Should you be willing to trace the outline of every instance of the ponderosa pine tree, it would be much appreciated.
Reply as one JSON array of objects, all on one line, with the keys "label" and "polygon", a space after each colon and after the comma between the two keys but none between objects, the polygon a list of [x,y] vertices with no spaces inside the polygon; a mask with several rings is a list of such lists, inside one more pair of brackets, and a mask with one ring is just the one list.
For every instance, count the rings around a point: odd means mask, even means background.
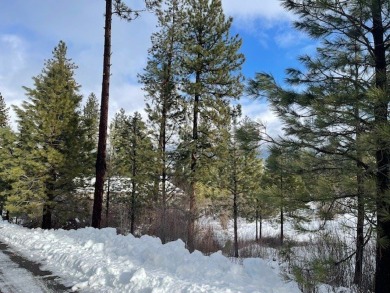
[{"label": "ponderosa pine tree", "polygon": [[243,210],[244,203],[247,197],[251,195],[253,196],[256,191],[259,191],[259,184],[262,171],[261,160],[258,159],[259,151],[258,152],[260,137],[260,133],[254,122],[246,118],[239,123],[237,119],[240,115],[240,107],[234,107],[232,110],[232,128],[230,133],[230,137],[228,149],[227,162],[226,170],[229,170],[227,175],[228,179],[227,188],[233,197],[234,249],[234,257],[239,257],[238,240],[238,225],[239,209]]},{"label": "ponderosa pine tree", "polygon": [[182,57],[181,52],[182,18],[181,1],[175,0],[165,1],[164,9],[156,9],[159,31],[153,34],[151,38],[152,42],[152,46],[149,50],[148,62],[144,73],[140,76],[140,80],[144,85],[144,89],[147,93],[146,100],[147,100],[146,109],[150,123],[155,130],[154,135],[158,144],[158,160],[156,172],[156,199],[159,207],[160,223],[159,235],[163,244],[166,242],[166,226],[167,200],[171,191],[167,183],[171,177],[169,167],[172,163],[172,155],[174,139],[179,127],[180,123],[183,119],[183,99],[178,91],[180,61]]},{"label": "ponderosa pine tree", "polygon": [[105,17],[105,22],[104,49],[103,66],[102,89],[101,95],[99,127],[98,145],[96,161],[96,174],[93,209],[91,225],[95,228],[101,228],[102,207],[103,203],[104,182],[106,173],[106,156],[107,136],[108,120],[109,98],[110,73],[111,59],[111,38],[112,12],[112,0],[106,0]]},{"label": "ponderosa pine tree", "polygon": [[[299,92],[285,91],[275,83],[268,74],[258,74],[252,87],[265,89],[273,108],[287,125],[286,130],[288,137],[283,140],[284,144],[297,146],[313,150],[312,155],[305,167],[307,172],[323,172],[328,179],[329,170],[333,170],[335,183],[338,187],[338,193],[328,197],[329,202],[339,199],[356,198],[357,224],[356,258],[355,271],[355,283],[360,285],[362,273],[363,247],[365,241],[363,231],[366,195],[364,189],[365,182],[371,175],[372,165],[369,161],[374,158],[363,154],[372,153],[373,145],[368,143],[369,139],[367,134],[373,121],[373,114],[368,101],[368,90],[370,83],[366,80],[367,70],[365,64],[368,58],[360,48],[353,40],[345,46],[340,45],[338,39],[325,42],[323,46],[317,48],[317,57],[305,56],[299,58],[308,71],[304,73],[295,69],[288,69],[288,76],[287,81],[292,85],[306,85],[306,90]],[[350,190],[351,181],[346,180],[344,188],[337,183],[341,176],[347,170],[351,172],[350,176],[356,176],[355,191]],[[322,201],[326,199],[319,194],[325,192],[317,192]]]},{"label": "ponderosa pine tree", "polygon": [[[107,166],[106,161],[107,136],[108,124],[109,94],[111,59],[111,37],[112,17],[114,14],[127,21],[130,21],[139,16],[140,11],[134,10],[125,4],[123,0],[106,0],[105,13],[104,42],[103,65],[102,87],[100,111],[99,130],[97,154],[96,161],[96,177],[93,208],[92,215],[92,227],[97,228],[101,228],[101,223],[103,200],[104,184]],[[159,5],[160,0],[145,0],[146,6],[148,9]]]},{"label": "ponderosa pine tree", "polygon": [[207,146],[210,146],[210,131],[216,131],[229,120],[228,99],[237,99],[240,95],[242,90],[240,69],[245,57],[239,51],[242,42],[238,36],[230,36],[229,32],[233,19],[225,17],[220,0],[185,0],[182,42],[182,51],[183,57],[181,71],[184,77],[180,88],[186,96],[191,114],[190,120],[192,125],[191,143],[185,147],[190,150],[190,179],[188,229],[188,240],[187,245],[190,251],[194,251],[194,230],[197,213],[196,202],[196,184],[198,180],[198,171],[200,162],[212,154],[206,151]]},{"label": "ponderosa pine tree", "polygon": [[74,78],[75,64],[66,56],[67,48],[64,42],[60,41],[53,51],[52,59],[47,60],[41,74],[33,78],[34,82],[34,88],[24,88],[29,101],[24,101],[21,107],[15,107],[18,124],[18,162],[10,172],[10,176],[15,178],[7,205],[14,209],[25,208],[26,210],[40,208],[42,217],[42,229],[48,229],[52,228],[52,219],[53,213],[61,201],[67,202],[66,196],[71,194],[75,187],[74,179],[83,175],[85,162],[83,160],[84,153],[89,151],[85,146],[84,134],[80,126],[81,120],[79,107],[82,97],[78,92],[79,86]]},{"label": "ponderosa pine tree", "polygon": [[[367,56],[359,65],[359,72],[366,72],[367,83],[376,84],[369,89],[369,99],[364,100],[369,108],[366,113],[372,114],[372,122],[369,127],[369,133],[375,141],[374,150],[376,161],[377,196],[375,200],[377,216],[377,247],[375,292],[389,292],[386,283],[390,276],[390,268],[386,265],[390,260],[390,247],[387,243],[390,235],[390,222],[388,218],[390,207],[387,197],[389,186],[389,161],[388,126],[388,104],[390,99],[388,89],[388,79],[386,69],[388,65],[388,61],[390,26],[389,18],[390,2],[378,0],[366,1],[294,1],[288,0],[283,2],[284,6],[300,16],[300,20],[294,22],[297,28],[306,32],[314,38],[326,38],[324,43],[336,44],[342,51],[349,47],[359,45],[359,52],[363,52],[363,56]],[[372,80],[367,79],[374,72]],[[362,163],[359,168],[365,168]]]},{"label": "ponderosa pine tree", "polygon": [[126,116],[123,109],[116,115],[113,124],[112,142],[115,155],[116,165],[116,173],[123,178],[128,178],[129,182],[129,186],[124,186],[124,188],[130,190],[128,200],[130,204],[130,209],[129,213],[130,219],[130,233],[134,234],[136,218],[140,213],[141,207],[148,204],[151,196],[150,192],[153,181],[155,161],[154,159],[155,153],[147,128],[140,115],[137,111],[131,116]]}]

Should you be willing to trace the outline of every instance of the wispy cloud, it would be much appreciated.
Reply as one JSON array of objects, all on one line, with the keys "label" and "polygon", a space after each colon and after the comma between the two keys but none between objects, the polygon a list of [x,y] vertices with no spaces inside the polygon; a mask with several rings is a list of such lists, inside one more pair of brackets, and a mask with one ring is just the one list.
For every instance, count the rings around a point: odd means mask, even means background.
[{"label": "wispy cloud", "polygon": [[249,117],[265,126],[267,134],[275,138],[283,134],[282,125],[280,120],[271,109],[266,101],[262,99],[255,100],[255,99],[244,97],[241,101],[243,114]]},{"label": "wispy cloud", "polygon": [[290,27],[288,27],[288,29],[284,28],[279,30],[278,31],[274,38],[275,42],[279,47],[284,48],[289,48],[299,46],[303,43],[309,41],[309,38],[304,34]]}]

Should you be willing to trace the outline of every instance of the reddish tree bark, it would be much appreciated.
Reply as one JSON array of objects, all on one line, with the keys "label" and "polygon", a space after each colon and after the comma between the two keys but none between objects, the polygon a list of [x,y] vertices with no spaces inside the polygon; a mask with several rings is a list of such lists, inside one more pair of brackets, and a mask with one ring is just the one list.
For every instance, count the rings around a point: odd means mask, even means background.
[{"label": "reddish tree bark", "polygon": [[109,93],[110,75],[111,43],[111,34],[112,12],[112,0],[106,0],[105,27],[104,52],[103,69],[102,91],[101,98],[101,107],[100,114],[99,133],[96,166],[96,177],[93,208],[92,219],[92,227],[97,228],[101,228],[102,209],[103,201],[104,182],[106,171],[106,153],[107,135],[108,115]]}]

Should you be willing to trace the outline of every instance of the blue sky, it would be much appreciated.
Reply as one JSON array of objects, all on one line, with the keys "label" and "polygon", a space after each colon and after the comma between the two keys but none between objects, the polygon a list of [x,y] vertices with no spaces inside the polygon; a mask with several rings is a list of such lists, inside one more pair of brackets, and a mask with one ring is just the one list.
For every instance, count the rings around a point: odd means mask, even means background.
[{"label": "blue sky", "polygon": [[[51,58],[51,52],[61,39],[68,45],[68,55],[79,67],[76,73],[76,79],[81,86],[81,93],[86,97],[93,91],[100,100],[103,46],[104,0],[13,0],[4,2],[0,11],[0,90],[8,106],[19,105],[26,97],[22,86],[32,87],[32,77],[38,75],[44,66],[44,60]],[[313,50],[312,41],[292,28],[293,15],[282,8],[279,0],[222,0],[225,13],[234,18],[232,34],[239,34],[243,41],[242,51],[247,58],[242,71],[247,78],[253,77],[255,73],[262,71],[273,74],[279,82],[283,82],[285,68],[298,66],[296,59],[299,55]],[[113,39],[112,72],[110,102],[110,117],[122,107],[128,112],[142,111],[144,107],[144,95],[136,76],[145,67],[148,47],[150,46],[150,35],[155,29],[156,19],[151,13],[144,13],[140,18],[130,23],[115,19],[113,23]],[[264,121],[271,132],[279,132],[280,124],[269,109],[264,101],[254,101],[243,97],[241,101],[245,115]],[[124,1],[141,8],[143,0]],[[13,121],[14,114],[10,113]]]}]

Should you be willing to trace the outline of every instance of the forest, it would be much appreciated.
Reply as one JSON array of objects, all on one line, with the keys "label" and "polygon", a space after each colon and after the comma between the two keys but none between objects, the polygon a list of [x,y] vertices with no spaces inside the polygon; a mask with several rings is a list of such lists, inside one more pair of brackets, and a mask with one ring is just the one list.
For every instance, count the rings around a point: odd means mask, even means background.
[{"label": "forest", "polygon": [[[253,257],[277,257],[283,265],[285,278],[295,280],[303,292],[390,292],[390,114],[390,0],[281,0],[281,6],[297,16],[293,23],[294,28],[316,41],[315,53],[298,56],[300,68],[285,68],[285,83],[279,83],[269,68],[258,68],[253,78],[245,78],[241,70],[246,58],[241,51],[242,37],[231,33],[233,18],[225,15],[221,0],[181,0],[145,1],[145,10],[134,10],[122,0],[106,0],[101,98],[95,92],[84,98],[75,76],[78,67],[72,60],[65,42],[60,40],[39,74],[33,77],[33,86],[24,88],[25,96],[21,106],[6,105],[6,97],[0,94],[0,208],[3,218],[30,228],[54,229],[115,228],[118,234],[149,235],[160,238],[162,244],[181,239],[190,252],[198,250],[206,255],[218,251],[234,259]],[[109,119],[111,36],[117,34],[111,20],[118,17],[132,25],[146,13],[153,13],[157,19],[157,31],[150,36],[151,44],[145,69],[137,74],[144,92],[145,112],[126,113],[124,107]],[[269,133],[266,123],[243,114],[240,99],[245,96],[266,102],[283,125],[283,135]],[[233,234],[227,241],[220,242],[212,225],[204,225],[210,219],[225,229],[231,222]],[[242,222],[254,223],[252,239],[239,238]],[[263,227],[272,222],[278,229],[278,235],[267,235]],[[287,229],[311,235],[305,240],[288,236]],[[16,127],[12,127],[9,115],[10,106],[16,115]],[[331,226],[343,219],[349,219],[339,227]],[[319,290],[325,284],[328,291]]]}]

